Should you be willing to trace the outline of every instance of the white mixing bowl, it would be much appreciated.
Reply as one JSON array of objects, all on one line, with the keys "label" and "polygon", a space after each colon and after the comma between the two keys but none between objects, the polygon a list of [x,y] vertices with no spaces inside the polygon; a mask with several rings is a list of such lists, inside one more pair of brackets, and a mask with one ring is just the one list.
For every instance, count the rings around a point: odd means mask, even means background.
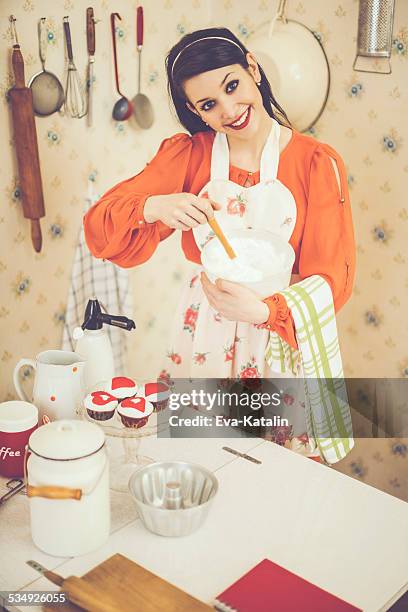
[{"label": "white mixing bowl", "polygon": [[206,245],[202,251],[201,256],[201,262],[208,277],[213,283],[218,277],[237,282],[255,291],[263,298],[270,296],[277,292],[284,290],[289,286],[293,266],[295,259],[295,254],[291,245],[280,236],[265,230],[245,229],[233,230],[225,233],[228,240],[236,238],[245,239],[249,239],[268,243],[272,248],[277,258],[283,262],[277,273],[275,265],[272,273],[268,274],[268,260],[262,266],[263,278],[259,281],[241,281],[225,276],[221,277],[219,273],[214,270],[214,258],[217,258],[221,246],[217,238],[211,239]]}]

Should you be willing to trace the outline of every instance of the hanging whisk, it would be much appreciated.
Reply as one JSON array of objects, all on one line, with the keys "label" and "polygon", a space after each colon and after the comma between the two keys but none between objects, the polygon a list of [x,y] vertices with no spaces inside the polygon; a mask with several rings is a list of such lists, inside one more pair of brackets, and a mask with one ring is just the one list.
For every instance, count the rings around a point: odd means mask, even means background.
[{"label": "hanging whisk", "polygon": [[72,118],[80,118],[85,116],[86,112],[86,100],[84,87],[74,63],[70,30],[69,19],[66,15],[63,20],[63,24],[68,56],[68,70],[65,95],[65,110]]}]

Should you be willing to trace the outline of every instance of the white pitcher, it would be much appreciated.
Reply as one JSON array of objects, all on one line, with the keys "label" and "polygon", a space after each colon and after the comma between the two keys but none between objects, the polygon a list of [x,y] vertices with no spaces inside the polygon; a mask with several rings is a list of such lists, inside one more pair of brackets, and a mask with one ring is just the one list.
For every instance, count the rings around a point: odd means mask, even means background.
[{"label": "white pitcher", "polygon": [[[43,423],[49,420],[70,419],[78,418],[82,399],[85,393],[83,379],[83,371],[85,363],[81,356],[73,352],[58,350],[47,350],[38,354],[35,360],[24,358],[19,361],[14,370],[13,378],[16,391],[19,397],[25,401],[32,402],[37,406],[39,413],[39,422]],[[35,377],[32,400],[22,389],[19,377],[20,368],[29,366],[35,370]]]}]

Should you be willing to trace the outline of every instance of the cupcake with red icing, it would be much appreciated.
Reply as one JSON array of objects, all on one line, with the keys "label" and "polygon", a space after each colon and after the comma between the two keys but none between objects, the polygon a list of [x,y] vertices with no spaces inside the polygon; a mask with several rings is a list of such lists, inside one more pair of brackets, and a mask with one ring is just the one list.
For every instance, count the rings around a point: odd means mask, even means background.
[{"label": "cupcake with red icing", "polygon": [[138,390],[137,384],[133,379],[126,377],[122,376],[118,376],[110,380],[106,388],[107,391],[120,401],[123,399],[132,397],[136,395]]},{"label": "cupcake with red icing", "polygon": [[108,392],[103,390],[98,390],[90,393],[84,398],[84,405],[90,418],[99,421],[105,421],[112,418],[118,405],[117,399]]},{"label": "cupcake with red icing", "polygon": [[158,381],[145,383],[142,390],[143,391],[143,395],[149,402],[153,404],[154,410],[156,413],[164,409],[168,406],[170,394],[170,389],[168,384],[161,380]]},{"label": "cupcake with red icing", "polygon": [[117,412],[124,426],[128,428],[139,428],[145,426],[149,417],[153,411],[153,405],[143,397],[137,396],[124,399],[117,408]]}]

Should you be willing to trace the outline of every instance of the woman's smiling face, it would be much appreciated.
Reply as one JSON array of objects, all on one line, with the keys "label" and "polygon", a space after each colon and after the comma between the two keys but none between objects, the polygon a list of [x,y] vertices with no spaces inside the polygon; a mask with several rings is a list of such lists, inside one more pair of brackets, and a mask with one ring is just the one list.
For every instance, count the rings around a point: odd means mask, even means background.
[{"label": "woman's smiling face", "polygon": [[244,140],[251,138],[257,130],[260,124],[261,118],[266,112],[264,108],[260,91],[256,83],[260,81],[261,77],[258,66],[252,55],[248,52],[247,57],[249,69],[244,69],[240,64],[236,64],[208,71],[187,80],[184,85],[185,93],[188,101],[186,106],[198,115],[214,130]]}]

